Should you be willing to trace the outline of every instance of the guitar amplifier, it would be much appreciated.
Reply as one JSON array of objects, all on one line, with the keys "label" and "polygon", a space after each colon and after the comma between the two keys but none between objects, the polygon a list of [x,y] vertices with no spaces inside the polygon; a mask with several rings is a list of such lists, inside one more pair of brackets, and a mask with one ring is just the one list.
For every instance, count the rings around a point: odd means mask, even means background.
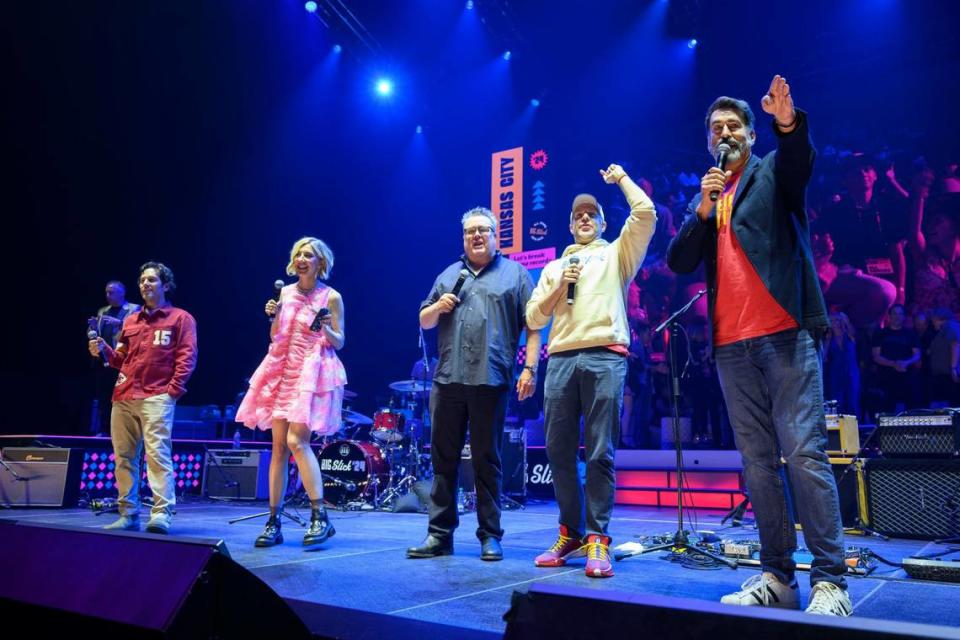
[{"label": "guitar amplifier", "polygon": [[902,459],[878,459],[867,460],[864,466],[867,502],[867,527],[885,535],[904,538],[931,539],[947,538],[960,535],[960,460]]},{"label": "guitar amplifier", "polygon": [[205,496],[213,498],[248,500],[260,500],[269,498],[269,470],[271,451],[265,450],[226,449],[228,450],[207,450],[202,491]]},{"label": "guitar amplifier", "polygon": [[946,411],[945,412],[890,416],[879,415],[877,429],[878,445],[884,458],[957,457],[960,453],[960,412]]},{"label": "guitar amplifier", "polygon": [[7,468],[0,467],[0,505],[7,506],[42,507],[74,507],[77,503],[83,451],[79,449],[61,448],[46,448],[6,447],[0,453],[0,457]]},{"label": "guitar amplifier", "polygon": [[[830,457],[829,460],[837,486],[842,525],[846,528],[853,528],[867,520],[865,492],[862,461],[847,457]],[[787,473],[785,478],[790,500],[787,508],[792,508],[793,517],[798,529],[801,529],[800,516],[803,507],[797,503],[793,487]]]},{"label": "guitar amplifier", "polygon": [[826,423],[828,434],[828,440],[827,449],[828,455],[839,457],[856,456],[860,450],[859,426],[856,416],[848,415],[826,414]]}]

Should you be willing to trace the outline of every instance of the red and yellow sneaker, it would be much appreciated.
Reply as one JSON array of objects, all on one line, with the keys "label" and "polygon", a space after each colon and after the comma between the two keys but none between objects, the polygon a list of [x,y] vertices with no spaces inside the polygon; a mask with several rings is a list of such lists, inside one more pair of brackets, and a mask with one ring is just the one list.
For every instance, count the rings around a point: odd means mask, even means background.
[{"label": "red and yellow sneaker", "polygon": [[609,546],[611,541],[611,537],[594,534],[587,535],[586,542],[583,547],[587,556],[587,560],[585,572],[588,577],[597,578],[613,577],[614,573],[610,559]]},{"label": "red and yellow sneaker", "polygon": [[564,525],[561,525],[559,535],[555,543],[546,551],[542,553],[535,558],[535,565],[539,567],[559,567],[565,565],[567,559],[574,557],[582,557],[584,553],[582,546],[582,540]]}]

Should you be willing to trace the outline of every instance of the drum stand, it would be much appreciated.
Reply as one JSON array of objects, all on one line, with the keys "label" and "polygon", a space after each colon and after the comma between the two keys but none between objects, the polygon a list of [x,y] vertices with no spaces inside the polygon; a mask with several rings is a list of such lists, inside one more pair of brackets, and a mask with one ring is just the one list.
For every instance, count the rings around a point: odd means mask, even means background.
[{"label": "drum stand", "polygon": [[405,463],[402,467],[405,473],[398,481],[394,478],[391,465],[391,477],[386,489],[382,494],[374,496],[374,507],[381,510],[391,505],[395,500],[409,492],[412,488],[413,484],[419,480],[416,474],[419,466],[420,455],[419,450],[419,442],[411,435],[409,449],[405,456],[400,458]]}]

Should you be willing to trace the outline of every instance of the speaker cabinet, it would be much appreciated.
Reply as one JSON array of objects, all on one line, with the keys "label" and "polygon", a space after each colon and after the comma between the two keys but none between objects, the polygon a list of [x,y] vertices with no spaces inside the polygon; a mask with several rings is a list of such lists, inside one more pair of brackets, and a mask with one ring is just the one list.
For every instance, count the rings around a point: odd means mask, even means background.
[{"label": "speaker cabinet", "polygon": [[269,450],[255,450],[230,449],[226,450],[207,450],[203,480],[203,494],[212,498],[250,500],[260,500],[269,498],[269,467],[271,454]]},{"label": "speaker cabinet", "polygon": [[848,618],[810,615],[799,611],[777,610],[760,607],[723,605],[718,602],[594,589],[534,582],[527,593],[514,592],[511,610],[504,616],[508,623],[503,640],[572,640],[629,637],[647,637],[659,640],[689,640],[693,638],[770,638],[804,640],[838,639],[849,640],[905,640],[909,638],[940,639],[956,638],[956,628],[858,617]]},{"label": "speaker cabinet", "polygon": [[0,464],[0,504],[6,506],[29,507],[55,507],[76,506],[81,475],[82,450],[65,448],[46,448],[6,447],[0,453],[0,458],[6,467]]},{"label": "speaker cabinet", "polygon": [[[526,495],[526,481],[525,477],[526,463],[526,435],[524,429],[504,430],[501,447],[502,485],[502,494],[515,499],[524,499]],[[475,491],[475,478],[472,463],[472,453],[469,442],[464,448],[461,454],[461,459],[459,480],[460,488],[467,493]]]},{"label": "speaker cabinet", "polygon": [[929,539],[949,538],[960,535],[960,460],[911,459],[869,459],[865,465],[868,525],[871,529],[888,536],[906,538]]},{"label": "speaker cabinet", "polygon": [[232,560],[223,541],[65,527],[39,526],[10,520],[0,520],[0,548],[4,549],[3,578],[0,582],[0,620],[20,620],[21,633],[32,637],[247,638],[310,638],[309,632],[287,603],[251,572]]}]

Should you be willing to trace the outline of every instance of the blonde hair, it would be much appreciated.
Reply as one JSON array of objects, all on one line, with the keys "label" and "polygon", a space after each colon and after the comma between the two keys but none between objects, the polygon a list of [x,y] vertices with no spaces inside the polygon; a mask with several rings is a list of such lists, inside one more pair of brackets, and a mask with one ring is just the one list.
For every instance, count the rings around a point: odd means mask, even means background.
[{"label": "blonde hair", "polygon": [[295,242],[290,252],[290,260],[286,268],[286,274],[292,276],[297,275],[293,260],[303,247],[309,245],[313,250],[320,260],[320,267],[318,271],[318,278],[323,279],[327,279],[330,275],[334,262],[334,255],[332,251],[322,240],[312,237],[303,237]]}]

